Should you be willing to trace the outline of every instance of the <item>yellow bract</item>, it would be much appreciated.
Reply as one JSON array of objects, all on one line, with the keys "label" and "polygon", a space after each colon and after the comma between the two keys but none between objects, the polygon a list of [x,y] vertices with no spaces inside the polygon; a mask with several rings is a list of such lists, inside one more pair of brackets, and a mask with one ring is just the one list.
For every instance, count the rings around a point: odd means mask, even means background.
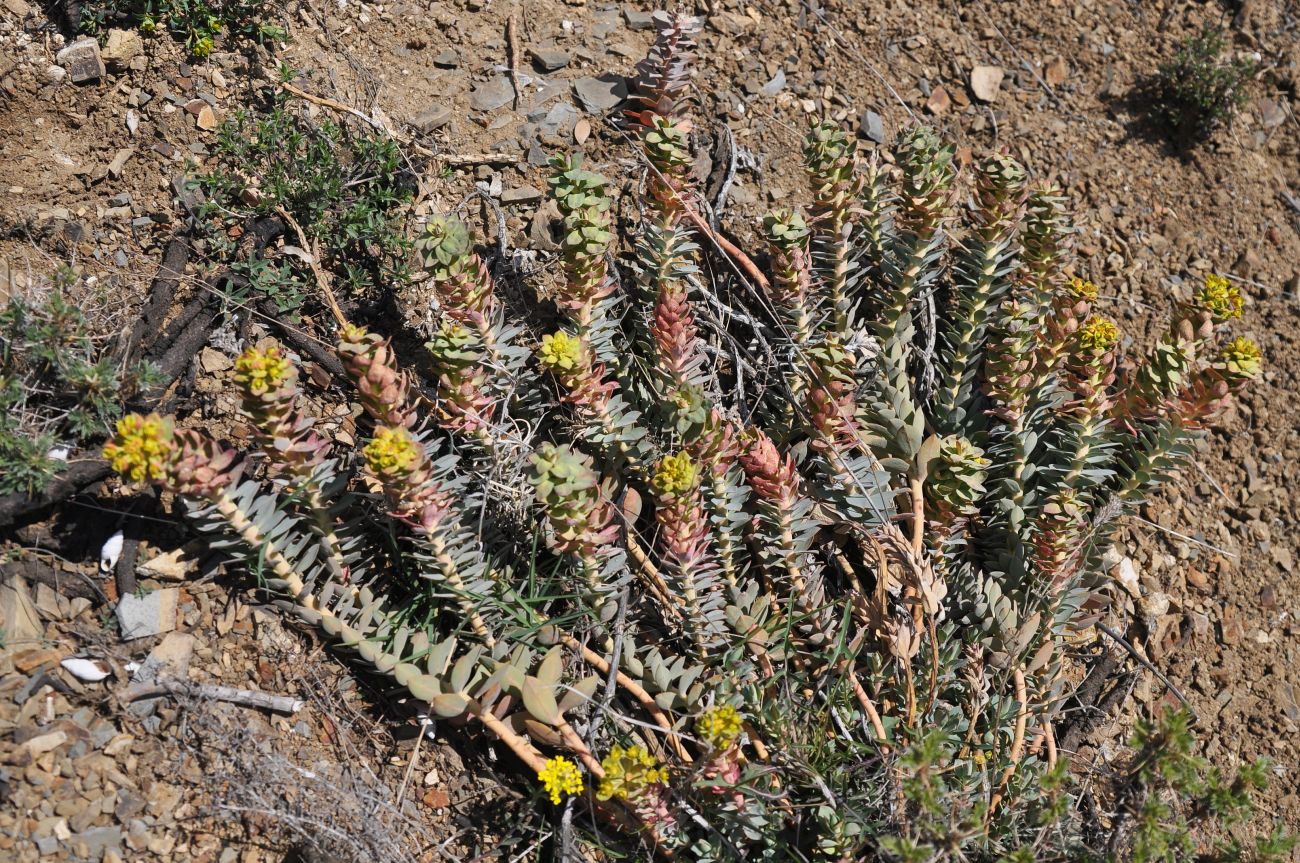
[{"label": "yellow bract", "polygon": [[374,439],[365,447],[363,453],[369,468],[376,474],[381,476],[408,472],[415,466],[421,453],[419,444],[405,428],[382,426],[376,429]]},{"label": "yellow bract", "polygon": [[738,711],[730,705],[723,705],[706,711],[696,719],[695,726],[697,732],[710,746],[719,751],[728,749],[739,737],[742,730],[742,720]]},{"label": "yellow bract", "polygon": [[668,495],[675,495],[687,493],[694,489],[697,479],[697,470],[688,452],[684,451],[677,454],[665,456],[659,462],[651,483],[658,492]]},{"label": "yellow bract", "polygon": [[109,460],[113,469],[130,482],[142,482],[166,479],[177,454],[170,421],[154,413],[146,417],[136,414],[130,414],[119,420],[116,425],[117,435],[103,448],[104,457]]},{"label": "yellow bract", "polygon": [[1262,355],[1259,346],[1249,338],[1239,337],[1228,344],[1221,353],[1220,359],[1227,371],[1234,376],[1249,378],[1257,376],[1262,368]]},{"label": "yellow bract", "polygon": [[616,797],[621,800],[635,799],[643,794],[650,786],[666,783],[668,778],[667,769],[658,766],[656,760],[641,746],[635,745],[627,748],[615,746],[602,761],[601,765],[606,774],[596,792],[597,799],[603,801]]},{"label": "yellow bract", "polygon": [[545,767],[538,772],[538,777],[550,797],[551,802],[558,805],[564,797],[581,793],[584,787],[582,778],[578,768],[571,760],[558,756],[548,760]]},{"label": "yellow bract", "polygon": [[1090,281],[1077,277],[1073,277],[1070,282],[1070,287],[1071,291],[1076,298],[1089,301],[1093,301],[1097,299],[1098,295],[1098,287]]},{"label": "yellow bract", "polygon": [[581,365],[583,354],[581,341],[563,330],[543,337],[540,348],[540,359],[543,365],[555,369],[570,371],[578,369]]},{"label": "yellow bract", "polygon": [[1241,317],[1244,304],[1244,299],[1238,288],[1231,284],[1227,278],[1216,274],[1206,275],[1204,287],[1197,293],[1197,302],[1219,320]]},{"label": "yellow bract", "polygon": [[251,346],[236,359],[234,367],[234,379],[239,386],[254,396],[259,396],[275,389],[291,374],[292,368],[289,362],[276,347],[270,347],[263,351]]},{"label": "yellow bract", "polygon": [[1120,333],[1118,328],[1111,320],[1098,316],[1094,316],[1087,321],[1078,333],[1079,344],[1085,350],[1100,354],[1109,350],[1118,342]]}]

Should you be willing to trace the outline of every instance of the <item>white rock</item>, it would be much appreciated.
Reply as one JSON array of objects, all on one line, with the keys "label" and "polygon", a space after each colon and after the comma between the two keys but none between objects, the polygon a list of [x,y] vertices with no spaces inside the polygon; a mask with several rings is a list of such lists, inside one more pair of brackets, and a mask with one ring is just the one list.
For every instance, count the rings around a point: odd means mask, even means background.
[{"label": "white rock", "polygon": [[60,665],[80,680],[88,682],[97,682],[109,677],[109,671],[104,669],[99,661],[81,658],[67,658]]},{"label": "white rock", "polygon": [[976,98],[986,102],[992,102],[997,100],[1005,73],[1001,67],[991,66],[977,66],[972,70],[970,81],[972,91]]}]

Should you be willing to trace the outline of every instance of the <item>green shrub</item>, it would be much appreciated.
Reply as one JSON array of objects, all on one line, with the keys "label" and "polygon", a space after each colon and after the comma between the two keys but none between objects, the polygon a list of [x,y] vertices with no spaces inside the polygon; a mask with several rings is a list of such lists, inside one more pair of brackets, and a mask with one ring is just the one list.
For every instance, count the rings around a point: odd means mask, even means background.
[{"label": "green shrub", "polygon": [[[374,297],[402,287],[410,279],[406,261],[410,245],[404,233],[402,217],[413,194],[413,182],[395,142],[369,129],[358,129],[343,122],[310,119],[300,110],[303,105],[280,93],[267,113],[240,112],[221,126],[211,168],[192,181],[206,198],[199,208],[200,226],[212,256],[248,279],[251,295],[270,297],[282,311],[296,310],[306,294],[315,292],[315,278],[304,256],[285,256],[273,261],[247,252],[247,243],[237,237],[254,219],[286,211],[320,251],[322,266],[345,295]],[[298,245],[293,231],[286,230],[286,244]]]},{"label": "green shrub", "polygon": [[62,462],[49,456],[55,447],[103,437],[121,412],[125,399],[156,381],[156,371],[146,363],[122,369],[103,344],[104,339],[95,337],[80,304],[69,295],[78,278],[70,268],[58,270],[51,281],[28,292],[30,297],[16,293],[0,307],[0,493],[27,492],[43,487]]},{"label": "green shrub", "polygon": [[[697,20],[660,14],[658,39],[641,72],[629,124],[647,167],[639,224],[622,234],[606,179],[573,158],[555,158],[549,186],[564,223],[554,295],[511,315],[465,224],[433,218],[416,244],[430,281],[417,287],[438,323],[426,347],[434,373],[418,384],[384,336],[350,324],[338,333],[337,352],[366,414],[357,448],[321,436],[293,366],[277,348],[249,349],[233,371],[263,459],[255,462],[161,416],[127,416],[106,454],[129,482],[158,482],[190,502],[193,520],[301,615],[446,718],[478,724],[530,769],[539,807],[586,805],[589,841],[642,860],[656,847],[688,860],[1100,860],[1052,732],[1065,685],[1066,637],[1104,581],[1099,558],[1124,509],[1175,470],[1232,392],[1260,371],[1259,349],[1242,338],[1224,345],[1223,324],[1242,314],[1242,294],[1217,275],[1173,311],[1171,327],[1150,351],[1121,367],[1119,327],[1095,312],[1097,286],[1072,275],[1064,199],[1006,156],[988,155],[969,179],[975,207],[967,212],[952,149],[927,127],[909,128],[895,144],[893,164],[859,164],[852,137],[831,123],[812,126],[804,150],[812,217],[784,209],[762,220],[768,268],[732,253],[736,277],[705,281],[700,242],[713,240],[698,212],[684,107]],[[306,209],[320,198],[291,190],[331,188],[314,160],[335,152],[278,157],[259,185]],[[1238,812],[1237,796],[1205,795],[1216,812]]]},{"label": "green shrub", "polygon": [[1223,59],[1224,39],[1221,31],[1207,26],[1200,34],[1185,39],[1173,61],[1160,65],[1156,79],[1154,98],[1159,116],[1184,146],[1192,146],[1205,140],[1221,125],[1229,123],[1247,99],[1245,85],[1254,70],[1254,63],[1247,59]]},{"label": "green shrub", "polygon": [[191,54],[198,58],[208,57],[222,33],[237,41],[261,45],[283,39],[285,30],[271,22],[276,6],[268,0],[87,0],[81,4],[81,31],[98,34],[112,27],[135,27],[147,35],[165,31],[182,40]]}]

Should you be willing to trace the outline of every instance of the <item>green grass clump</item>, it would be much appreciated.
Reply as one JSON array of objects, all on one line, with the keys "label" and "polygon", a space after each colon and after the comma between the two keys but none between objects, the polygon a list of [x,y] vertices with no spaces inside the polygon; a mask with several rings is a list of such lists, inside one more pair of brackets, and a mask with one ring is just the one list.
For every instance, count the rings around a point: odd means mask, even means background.
[{"label": "green grass clump", "polygon": [[1254,63],[1247,59],[1224,58],[1225,41],[1222,31],[1207,26],[1201,33],[1184,40],[1174,60],[1160,66],[1156,78],[1154,95],[1157,114],[1184,147],[1191,147],[1208,139],[1217,128],[1230,122],[1247,100],[1245,85],[1254,70]]},{"label": "green grass clump", "polygon": [[[253,254],[239,238],[254,219],[287,211],[320,255],[320,264],[342,295],[374,298],[409,281],[406,259],[411,246],[403,230],[403,216],[415,188],[396,143],[379,133],[330,119],[312,120],[301,110],[302,105],[281,92],[266,113],[240,112],[220,128],[210,168],[196,177],[193,184],[205,195],[198,216],[212,255],[246,278],[249,286],[236,297],[270,297],[281,311],[296,310],[316,283],[306,257],[313,249],[271,260],[271,253]],[[298,240],[292,228],[285,230],[286,244],[297,245]]]},{"label": "green grass clump", "polygon": [[45,284],[25,295],[13,294],[0,308],[0,493],[31,492],[44,485],[63,463],[49,455],[59,444],[72,445],[105,435],[121,412],[124,400],[156,381],[156,369],[145,363],[122,367],[110,354],[102,339],[96,338],[85,313],[70,293],[78,278],[70,268],[62,268]]}]

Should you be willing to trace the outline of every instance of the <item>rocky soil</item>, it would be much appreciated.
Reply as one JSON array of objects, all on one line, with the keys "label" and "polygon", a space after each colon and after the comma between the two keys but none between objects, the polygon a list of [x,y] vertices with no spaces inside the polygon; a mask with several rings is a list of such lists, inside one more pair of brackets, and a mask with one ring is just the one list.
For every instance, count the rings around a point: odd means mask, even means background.
[{"label": "rocky soil", "polygon": [[[1240,331],[1262,344],[1269,370],[1207,438],[1195,466],[1138,512],[1111,557],[1129,638],[1193,704],[1208,756],[1224,768],[1264,755],[1276,765],[1257,828],[1274,819],[1300,829],[1300,529],[1293,471],[1300,445],[1300,10],[1286,0],[1215,2],[1052,0],[1031,4],[939,0],[804,2],[714,0],[700,48],[698,170],[742,246],[766,209],[804,195],[798,151],[806,116],[831,116],[855,128],[868,155],[914,117],[938,125],[959,145],[961,160],[1002,147],[1069,191],[1078,214],[1080,273],[1101,285],[1104,304],[1136,345],[1155,337],[1173,303],[1210,271],[1230,274],[1250,297]],[[342,859],[402,859],[414,847],[428,859],[515,859],[526,820],[540,817],[489,749],[451,727],[422,728],[416,709],[336,660],[163,520],[166,510],[93,485],[57,509],[0,529],[5,545],[0,605],[8,622],[0,658],[0,857],[7,859],[249,861],[299,859],[305,836],[327,836]],[[650,39],[648,5],[556,0],[285,4],[278,13],[289,38],[271,52],[218,49],[199,62],[170,39],[118,34],[101,47],[82,45],[41,4],[0,0],[0,292],[22,288],[63,262],[79,269],[81,302],[107,336],[131,325],[168,243],[188,228],[182,178],[207,159],[216,128],[276,79],[276,62],[299,70],[298,88],[347,105],[400,140],[422,165],[416,216],[462,206],[478,185],[504,213],[504,237],[490,205],[469,208],[492,243],[544,263],[552,250],[543,168],[548,153],[581,148],[595,167],[633,190],[639,169],[613,118]],[[1260,56],[1246,109],[1207,145],[1181,153],[1151,127],[1140,86],[1179,41],[1208,22],[1230,28],[1234,49]],[[1134,718],[1173,700],[1165,684],[1143,672],[1075,756],[1104,770]],[[203,385],[176,398],[235,437],[223,344],[195,353]],[[291,713],[215,701],[200,685],[221,685],[304,701]],[[100,546],[119,529],[127,536],[125,581],[99,569]],[[181,280],[178,305],[199,290],[197,256]],[[185,684],[141,699],[142,687],[160,679]],[[314,799],[279,792],[298,782]]]}]

